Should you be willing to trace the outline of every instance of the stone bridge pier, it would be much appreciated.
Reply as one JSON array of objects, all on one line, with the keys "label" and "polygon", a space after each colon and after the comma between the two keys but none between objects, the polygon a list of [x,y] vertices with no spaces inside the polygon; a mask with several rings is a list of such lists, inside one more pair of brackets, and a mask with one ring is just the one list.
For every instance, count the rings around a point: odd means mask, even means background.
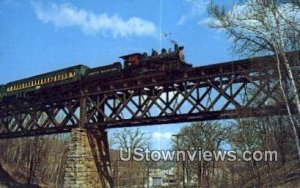
[{"label": "stone bridge pier", "polygon": [[64,182],[63,187],[70,188],[106,188],[113,187],[113,183],[112,179],[110,175],[110,164],[108,142],[107,138],[107,134],[105,131],[95,130],[87,130],[86,128],[82,128],[74,128],[71,133],[71,138],[69,144],[69,148],[64,178]]}]

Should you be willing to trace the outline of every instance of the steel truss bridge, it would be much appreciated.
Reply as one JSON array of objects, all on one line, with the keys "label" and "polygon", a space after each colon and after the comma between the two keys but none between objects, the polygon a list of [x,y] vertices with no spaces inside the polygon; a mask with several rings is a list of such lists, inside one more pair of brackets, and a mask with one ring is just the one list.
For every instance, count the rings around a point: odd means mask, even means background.
[{"label": "steel truss bridge", "polygon": [[[277,62],[274,57],[269,56],[198,67],[185,71],[173,73],[167,72],[159,72],[146,75],[139,75],[127,78],[123,76],[107,79],[102,78],[92,82],[81,81],[76,83],[39,90],[25,98],[7,98],[0,101],[0,139],[71,132],[71,137],[69,160],[64,178],[65,187],[71,187],[77,184],[77,180],[85,177],[89,169],[79,165],[87,159],[83,156],[78,158],[76,151],[80,145],[84,144],[81,131],[85,131],[98,177],[88,177],[94,179],[99,179],[101,187],[114,187],[114,182],[111,173],[107,134],[105,130],[111,128],[184,122],[211,120],[272,115],[286,115],[287,113],[280,86]],[[289,53],[289,60],[293,70],[298,89],[298,95],[300,92],[300,66],[299,62],[300,52]],[[289,84],[284,66],[278,67],[282,69],[283,82],[286,87],[285,90],[289,97],[291,109],[295,113],[292,93],[289,90]]]},{"label": "steel truss bridge", "polygon": [[[286,114],[285,105],[280,88],[276,59],[272,56],[262,57],[218,64],[196,67],[188,71],[172,73],[164,72],[158,72],[154,74],[131,77],[118,77],[108,80],[100,79],[89,83],[81,82],[40,90],[24,99],[18,98],[4,100],[0,102],[0,139],[57,133],[70,132],[72,128],[81,127],[104,130],[109,128],[126,127],[145,125],[209,120],[282,114]],[[300,52],[289,53],[290,64],[292,65],[296,81],[299,87],[300,77],[299,62]],[[284,76],[285,70],[282,66]]]}]

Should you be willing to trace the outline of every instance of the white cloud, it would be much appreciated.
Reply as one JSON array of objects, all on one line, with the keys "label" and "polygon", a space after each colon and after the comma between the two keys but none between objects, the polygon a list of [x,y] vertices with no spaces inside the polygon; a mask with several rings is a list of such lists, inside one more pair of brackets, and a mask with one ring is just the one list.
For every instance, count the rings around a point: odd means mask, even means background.
[{"label": "white cloud", "polygon": [[185,0],[186,2],[190,4],[191,8],[189,12],[188,13],[181,16],[177,23],[179,25],[183,25],[190,19],[194,17],[202,15],[205,11],[209,2],[210,1],[204,0]]},{"label": "white cloud", "polygon": [[210,24],[215,25],[220,25],[220,21],[212,17],[207,17],[203,19],[198,22],[199,26],[200,25],[206,26]]},{"label": "white cloud", "polygon": [[114,37],[139,36],[152,36],[156,34],[157,29],[154,23],[150,21],[137,17],[132,17],[126,20],[125,20],[116,14],[111,16],[105,13],[100,14],[96,14],[90,11],[78,8],[69,4],[63,4],[59,5],[52,3],[46,8],[41,5],[37,3],[32,3],[33,7],[37,17],[40,20],[44,23],[50,23],[59,28],[72,27],[77,27],[81,29],[87,35],[100,33],[104,34],[111,33]]},{"label": "white cloud", "polygon": [[170,132],[156,132],[158,131],[152,133],[152,138],[159,140],[166,139],[171,139],[172,135],[172,133]]}]

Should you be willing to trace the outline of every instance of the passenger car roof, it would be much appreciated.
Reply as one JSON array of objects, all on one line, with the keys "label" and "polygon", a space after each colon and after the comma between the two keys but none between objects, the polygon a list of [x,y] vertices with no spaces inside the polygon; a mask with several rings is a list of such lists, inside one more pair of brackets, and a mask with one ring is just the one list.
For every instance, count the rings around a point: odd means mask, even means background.
[{"label": "passenger car roof", "polygon": [[7,83],[7,85],[12,84],[14,84],[22,82],[27,81],[41,77],[47,76],[50,75],[55,74],[66,71],[82,68],[89,68],[89,67],[85,65],[79,64],[80,65],[76,65],[74,66],[68,67],[61,69],[56,70],[44,73],[29,77],[26,78],[13,81]]}]

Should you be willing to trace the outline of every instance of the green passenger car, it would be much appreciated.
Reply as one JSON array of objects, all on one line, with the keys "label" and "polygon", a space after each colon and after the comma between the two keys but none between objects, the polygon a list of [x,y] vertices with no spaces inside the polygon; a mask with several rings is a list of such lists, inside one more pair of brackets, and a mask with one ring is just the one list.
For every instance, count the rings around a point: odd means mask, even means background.
[{"label": "green passenger car", "polygon": [[77,65],[75,66],[74,66],[59,70],[46,73],[31,77],[11,82],[7,83],[7,85],[0,87],[0,98],[11,96],[24,96],[27,94],[26,93],[34,91],[42,88],[49,87],[66,84],[68,83],[75,82],[81,79],[81,77],[85,76],[87,71],[90,68],[84,65]]}]

